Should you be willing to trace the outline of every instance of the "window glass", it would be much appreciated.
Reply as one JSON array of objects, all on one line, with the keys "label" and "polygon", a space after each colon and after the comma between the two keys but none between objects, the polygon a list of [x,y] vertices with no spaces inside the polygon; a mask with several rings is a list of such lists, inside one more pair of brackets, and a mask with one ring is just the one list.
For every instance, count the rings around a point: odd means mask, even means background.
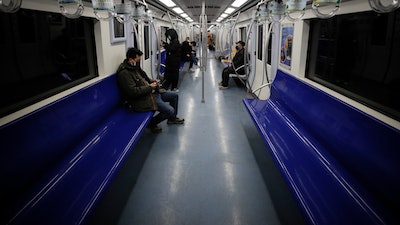
[{"label": "window glass", "polygon": [[167,42],[165,34],[168,29],[168,27],[161,26],[160,35],[160,43],[161,45],[162,41]]},{"label": "window glass", "polygon": [[246,27],[241,27],[240,30],[240,40],[246,42],[247,36],[246,31]]},{"label": "window glass", "polygon": [[308,21],[310,24],[310,34],[307,67],[307,77],[351,98],[356,100],[388,115],[396,119],[400,119],[400,70],[398,64],[400,61],[400,10],[390,13],[380,14],[373,12],[366,12],[342,15],[338,15],[329,19],[313,19]]},{"label": "window glass", "polygon": [[150,56],[150,52],[149,43],[150,39],[149,32],[149,27],[150,26],[146,25],[144,27],[144,43],[145,49],[144,56],[145,54],[145,59],[148,59]]},{"label": "window glass", "polygon": [[89,18],[82,17],[74,20],[65,18],[61,14],[21,9],[16,13],[0,13],[0,28],[2,38],[0,44],[0,117],[8,114],[32,104],[76,85],[97,76],[96,57],[94,39],[94,20]]},{"label": "window glass", "polygon": [[[268,57],[267,64],[271,65],[272,49],[272,31],[269,36],[268,49]],[[269,24],[269,26],[272,26],[272,24]]]},{"label": "window glass", "polygon": [[262,60],[263,52],[263,29],[264,31],[263,26],[265,25],[261,24],[258,27],[258,48],[257,55],[258,53],[257,58],[260,60]]}]

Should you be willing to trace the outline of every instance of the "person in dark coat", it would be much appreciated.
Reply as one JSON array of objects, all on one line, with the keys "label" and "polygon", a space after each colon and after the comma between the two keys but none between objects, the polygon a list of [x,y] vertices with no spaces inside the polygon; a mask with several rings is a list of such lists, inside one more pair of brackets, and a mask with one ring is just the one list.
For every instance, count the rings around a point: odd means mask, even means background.
[{"label": "person in dark coat", "polygon": [[[239,40],[236,44],[236,53],[233,59],[232,60],[232,64],[223,69],[222,76],[222,80],[219,84],[219,89],[224,89],[228,88],[229,80],[229,74],[235,74],[235,69],[236,69],[244,65],[244,50],[245,42]],[[236,71],[237,74],[244,74],[244,69],[243,67]]]},{"label": "person in dark coat", "polygon": [[181,57],[182,61],[189,62],[191,60],[192,48],[190,42],[185,40],[186,41],[182,42],[181,47]]},{"label": "person in dark coat", "polygon": [[190,71],[194,72],[195,70],[193,68],[193,64],[197,65],[196,51],[193,50],[193,46],[195,46],[196,42],[187,40],[183,42],[182,41],[181,50],[182,61],[187,62],[189,62],[189,71]]},{"label": "person in dark coat", "polygon": [[177,86],[178,86],[179,76],[179,70],[181,59],[181,44],[179,43],[177,31],[173,29],[168,29],[165,34],[166,37],[168,42],[163,42],[163,46],[167,52],[166,57],[166,66],[164,76],[164,81],[163,86],[166,90],[167,89],[171,86],[171,90],[178,92],[179,90]]}]

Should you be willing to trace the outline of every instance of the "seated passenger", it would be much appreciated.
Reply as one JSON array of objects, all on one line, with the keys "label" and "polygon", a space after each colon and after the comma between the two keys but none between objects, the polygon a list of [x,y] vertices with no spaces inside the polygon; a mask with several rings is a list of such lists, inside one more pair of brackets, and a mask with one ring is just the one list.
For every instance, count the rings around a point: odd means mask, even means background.
[{"label": "seated passenger", "polygon": [[244,50],[245,42],[239,40],[236,44],[236,49],[237,51],[233,59],[231,64],[225,68],[224,69],[222,73],[222,80],[219,84],[219,88],[222,89],[227,89],[229,84],[229,74],[236,74],[234,73],[240,74],[244,74],[244,68],[241,68],[235,72],[235,68],[236,69],[244,65]]},{"label": "seated passenger", "polygon": [[193,66],[193,64],[197,66],[198,66],[198,59],[196,55],[196,51],[194,50],[193,49],[194,46],[196,46],[196,42],[195,41],[191,41],[190,43],[191,49],[192,47],[191,55],[191,59],[189,68],[190,70]]},{"label": "seated passenger", "polygon": [[158,80],[151,80],[147,75],[140,67],[139,63],[143,54],[139,49],[133,48],[129,48],[126,54],[126,58],[120,65],[117,71],[117,81],[125,102],[126,102],[130,109],[138,112],[142,112],[154,110],[160,112],[152,118],[149,124],[148,128],[150,128],[153,133],[158,133],[162,131],[162,129],[158,124],[168,118],[167,124],[183,124],[185,119],[177,117],[178,107],[178,94],[170,91],[160,91],[159,83]]},{"label": "seated passenger", "polygon": [[191,41],[185,40],[186,41],[182,42],[181,47],[182,45],[181,50],[181,60],[187,62],[189,62],[191,60],[191,56],[192,48],[190,42]]},{"label": "seated passenger", "polygon": [[193,68],[193,64],[197,65],[196,51],[194,51],[192,47],[196,45],[196,43],[197,42],[185,40],[187,41],[182,42],[182,61],[189,62],[190,62],[189,66],[189,70],[193,72],[195,71]]}]

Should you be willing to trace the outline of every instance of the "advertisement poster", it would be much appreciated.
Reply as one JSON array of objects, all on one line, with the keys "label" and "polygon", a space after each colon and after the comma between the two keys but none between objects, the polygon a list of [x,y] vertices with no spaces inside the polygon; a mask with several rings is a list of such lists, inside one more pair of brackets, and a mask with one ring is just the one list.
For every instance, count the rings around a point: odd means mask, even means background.
[{"label": "advertisement poster", "polygon": [[283,66],[288,69],[290,69],[291,68],[292,54],[293,34],[294,30],[294,24],[283,24],[282,26],[282,30],[281,34],[282,34],[281,44],[280,63]]}]

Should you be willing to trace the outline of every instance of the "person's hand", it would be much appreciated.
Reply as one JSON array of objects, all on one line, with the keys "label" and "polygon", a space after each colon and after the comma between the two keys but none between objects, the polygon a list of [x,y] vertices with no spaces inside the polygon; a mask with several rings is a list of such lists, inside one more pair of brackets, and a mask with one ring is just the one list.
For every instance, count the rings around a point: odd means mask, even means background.
[{"label": "person's hand", "polygon": [[149,85],[153,88],[151,89],[156,89],[158,85],[158,83],[156,82],[154,82]]}]

